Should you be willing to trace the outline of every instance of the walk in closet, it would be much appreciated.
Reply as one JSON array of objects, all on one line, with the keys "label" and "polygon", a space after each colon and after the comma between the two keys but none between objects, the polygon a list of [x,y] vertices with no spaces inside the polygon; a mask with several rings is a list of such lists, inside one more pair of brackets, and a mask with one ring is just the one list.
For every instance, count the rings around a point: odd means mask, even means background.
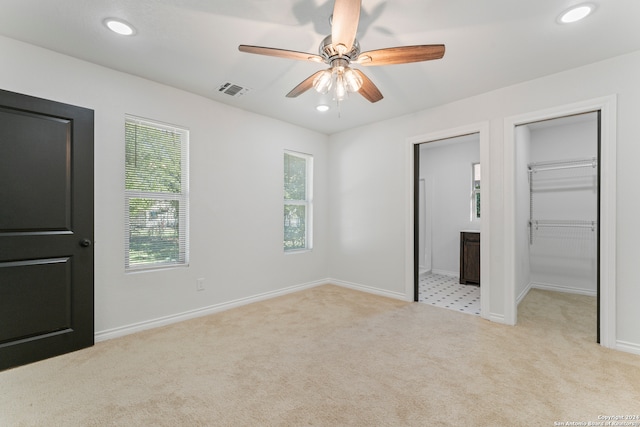
[{"label": "walk in closet", "polygon": [[516,151],[517,189],[517,217],[520,277],[524,279],[516,288],[516,295],[520,302],[531,288],[597,297],[598,190],[598,118],[595,112],[518,126]]}]

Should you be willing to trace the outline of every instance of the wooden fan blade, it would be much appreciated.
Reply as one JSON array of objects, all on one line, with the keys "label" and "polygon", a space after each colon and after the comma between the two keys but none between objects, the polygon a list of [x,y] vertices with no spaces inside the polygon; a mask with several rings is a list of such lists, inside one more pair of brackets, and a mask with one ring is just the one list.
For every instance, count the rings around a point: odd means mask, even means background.
[{"label": "wooden fan blade", "polygon": [[340,54],[344,54],[350,51],[354,43],[356,36],[359,21],[361,5],[361,0],[335,0],[332,21],[332,43],[336,49]]},{"label": "wooden fan blade", "polygon": [[425,61],[439,59],[443,57],[445,52],[445,46],[441,44],[437,45],[423,45],[396,47],[369,51],[361,53],[355,62],[363,66],[373,66],[408,63]]},{"label": "wooden fan blade", "polygon": [[313,87],[313,82],[316,77],[321,74],[325,70],[320,70],[309,77],[303,81],[290,91],[285,97],[293,98],[298,96]]},{"label": "wooden fan blade", "polygon": [[361,87],[358,92],[366,99],[372,103],[374,103],[384,98],[379,90],[373,82],[363,73],[359,70],[353,69],[354,72],[362,78],[363,82]]},{"label": "wooden fan blade", "polygon": [[242,52],[250,53],[296,60],[301,60],[317,62],[324,62],[323,58],[318,55],[302,52],[287,50],[283,49],[245,45],[239,45],[238,49]]}]

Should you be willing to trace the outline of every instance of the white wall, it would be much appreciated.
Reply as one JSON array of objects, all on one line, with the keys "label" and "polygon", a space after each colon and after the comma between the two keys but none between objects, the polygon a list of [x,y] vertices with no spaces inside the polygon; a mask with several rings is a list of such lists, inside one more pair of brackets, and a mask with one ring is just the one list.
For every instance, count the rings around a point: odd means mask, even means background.
[{"label": "white wall", "polygon": [[404,283],[397,273],[404,270],[405,258],[414,254],[406,254],[404,248],[405,221],[402,215],[405,208],[404,176],[395,165],[404,165],[405,159],[404,152],[388,142],[397,138],[394,127],[372,125],[372,129],[364,128],[365,135],[375,134],[376,138],[361,138],[352,133],[340,134],[335,144],[329,144],[329,178],[331,191],[329,240],[331,247],[329,253],[329,276],[336,283],[399,298],[413,299],[413,295],[407,296]]},{"label": "white wall", "polygon": [[432,272],[437,273],[455,275],[459,275],[460,253],[460,230],[480,230],[481,221],[471,219],[472,164],[480,162],[479,134],[474,134],[420,145],[420,177],[431,183],[432,203],[425,208],[431,212],[432,222],[431,240],[424,243],[431,246],[432,256]]},{"label": "white wall", "polygon": [[483,167],[484,177],[490,176],[490,252],[489,309],[495,319],[506,314],[513,301],[506,301],[505,256],[506,239],[513,239],[512,231],[505,229],[505,205],[512,196],[504,193],[504,121],[509,117],[617,94],[617,255],[615,292],[616,296],[615,331],[618,345],[640,353],[640,312],[635,305],[640,299],[640,287],[636,286],[637,242],[640,236],[636,218],[640,205],[636,187],[636,159],[640,158],[640,144],[636,144],[640,129],[640,86],[636,81],[640,71],[640,51],[630,54],[494,91],[428,110],[340,133],[331,136],[329,166],[331,196],[330,274],[360,286],[390,293],[407,294],[412,277],[404,261],[411,262],[411,224],[404,224],[411,216],[411,180],[405,178],[412,167],[411,150],[407,150],[407,141],[420,135],[488,121],[490,125],[489,162]]},{"label": "white wall", "polygon": [[[153,320],[173,320],[172,316],[187,315],[248,299],[279,292],[289,287],[314,283],[325,278],[327,270],[328,224],[327,136],[278,121],[232,108],[198,96],[9,39],[0,37],[0,88],[89,108],[95,110],[95,318],[98,336],[109,337],[159,323]],[[190,243],[191,261],[189,267],[130,274],[124,273],[124,121],[125,113],[187,127],[190,131]],[[283,149],[290,149],[314,155],[315,189],[315,248],[310,252],[285,255],[282,247],[283,201]],[[205,278],[205,291],[196,292],[196,278]]]},{"label": "white wall", "polygon": [[[596,296],[597,282],[596,233],[591,228],[541,228],[533,234],[533,243],[530,247],[531,271],[531,280],[534,287]],[[591,167],[537,173],[534,181],[538,189],[545,189],[534,193],[534,215],[537,219],[597,221],[597,169]],[[530,156],[532,162],[538,162],[598,158],[597,144],[598,140],[597,117],[596,113],[590,113],[591,119],[583,122],[558,125],[531,130]],[[564,123],[561,119],[555,121]],[[518,174],[523,175],[525,170]]]}]

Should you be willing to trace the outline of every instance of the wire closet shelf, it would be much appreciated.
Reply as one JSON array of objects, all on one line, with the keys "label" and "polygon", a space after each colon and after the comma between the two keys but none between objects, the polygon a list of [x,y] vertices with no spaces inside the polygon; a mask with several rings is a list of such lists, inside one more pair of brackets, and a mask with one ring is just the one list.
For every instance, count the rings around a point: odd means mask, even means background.
[{"label": "wire closet shelf", "polygon": [[529,204],[530,213],[528,222],[529,232],[529,243],[533,245],[534,234],[542,229],[557,230],[583,230],[595,233],[597,226],[597,221],[593,220],[569,220],[547,219],[536,219],[534,207],[534,194],[536,190],[534,186],[537,177],[539,173],[554,171],[562,171],[574,169],[587,168],[598,169],[597,157],[590,158],[532,163],[528,164],[529,192],[530,197]]}]

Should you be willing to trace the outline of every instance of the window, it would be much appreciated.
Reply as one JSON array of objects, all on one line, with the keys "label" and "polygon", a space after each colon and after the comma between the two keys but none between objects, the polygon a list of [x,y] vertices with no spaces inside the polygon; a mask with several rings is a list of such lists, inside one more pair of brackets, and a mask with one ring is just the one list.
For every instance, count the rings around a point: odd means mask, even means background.
[{"label": "window", "polygon": [[169,266],[184,265],[188,264],[188,130],[133,117],[127,115],[125,124],[125,270],[131,270]]},{"label": "window", "polygon": [[284,155],[284,251],[308,250],[312,248],[312,195],[313,157],[309,155],[286,151]]},{"label": "window", "polygon": [[472,196],[471,209],[472,213],[471,216],[472,220],[481,219],[481,206],[480,202],[481,198],[480,193],[481,174],[481,170],[480,163],[473,163],[472,166]]}]

